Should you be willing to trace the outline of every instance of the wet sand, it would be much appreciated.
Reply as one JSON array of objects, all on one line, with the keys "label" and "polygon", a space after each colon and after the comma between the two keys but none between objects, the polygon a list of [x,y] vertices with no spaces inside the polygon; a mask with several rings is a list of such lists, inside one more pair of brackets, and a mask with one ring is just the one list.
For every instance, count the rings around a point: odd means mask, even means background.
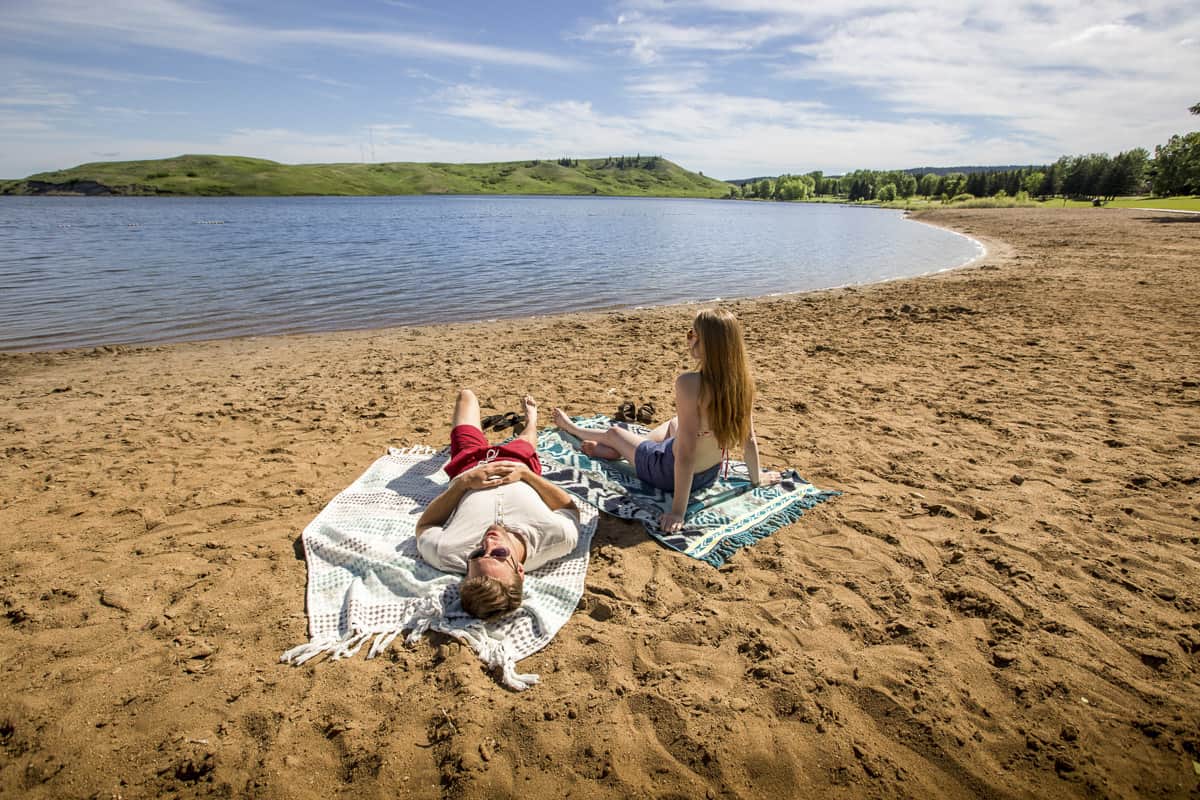
[{"label": "wet sand", "polygon": [[669,408],[693,308],[679,307],[468,325],[0,356],[0,796],[37,798],[193,796],[336,797],[1197,797],[1200,782],[1200,218],[1142,210],[1016,210],[930,211],[920,217],[984,240],[990,255],[967,270],[867,287],[729,304],[745,325],[758,381],[757,419],[764,465],[794,467],[817,485],[846,493],[715,569],[662,548],[631,523],[602,518],[581,607],[551,645],[519,666],[544,682],[519,695],[503,689],[467,649],[442,637],[393,647],[385,657],[292,667],[277,664],[279,653],[307,639],[300,530],[389,445],[443,444],[456,388],[469,385],[495,411],[516,409],[525,390],[549,407],[611,412],[625,398]]}]

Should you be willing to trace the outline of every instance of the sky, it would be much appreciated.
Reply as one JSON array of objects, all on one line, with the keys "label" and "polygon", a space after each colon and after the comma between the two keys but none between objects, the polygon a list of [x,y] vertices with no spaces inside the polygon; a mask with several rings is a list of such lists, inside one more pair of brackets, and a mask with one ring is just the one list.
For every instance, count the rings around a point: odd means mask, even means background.
[{"label": "sky", "polygon": [[1190,1],[1065,0],[1061,2],[976,2],[860,0],[620,0],[594,3],[472,2],[409,0],[268,0],[240,3],[211,0],[0,0],[0,178],[14,178],[88,162],[163,158],[188,153],[244,155],[291,163],[418,161],[479,162],[652,153],[719,179],[806,172],[964,165],[1042,164],[1064,155],[1152,148],[1178,133],[1200,130],[1200,118],[1187,111],[1200,97],[1200,4]]}]

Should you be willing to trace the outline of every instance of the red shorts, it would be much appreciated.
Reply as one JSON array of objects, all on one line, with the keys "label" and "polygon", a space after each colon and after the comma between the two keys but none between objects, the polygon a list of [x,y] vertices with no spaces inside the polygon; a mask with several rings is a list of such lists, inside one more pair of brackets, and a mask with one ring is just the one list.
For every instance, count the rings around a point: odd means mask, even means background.
[{"label": "red shorts", "polygon": [[452,429],[450,436],[450,446],[451,458],[444,468],[445,472],[452,478],[482,462],[489,461],[513,461],[526,464],[535,474],[541,475],[541,465],[534,447],[527,440],[515,439],[502,445],[491,445],[478,427],[471,425],[458,425]]}]

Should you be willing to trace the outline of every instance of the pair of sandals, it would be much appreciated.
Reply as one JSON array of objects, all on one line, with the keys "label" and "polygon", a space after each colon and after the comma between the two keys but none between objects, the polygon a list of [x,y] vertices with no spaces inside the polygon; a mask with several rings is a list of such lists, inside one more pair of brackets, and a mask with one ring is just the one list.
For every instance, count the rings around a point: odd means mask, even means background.
[{"label": "pair of sandals", "polygon": [[635,405],[632,401],[626,400],[620,404],[614,417],[615,421],[628,422],[637,422],[647,426],[653,424],[656,411],[654,404],[648,402],[635,409]]},{"label": "pair of sandals", "polygon": [[522,433],[526,425],[526,416],[511,411],[500,414],[492,415],[482,418],[480,428],[485,431],[490,429],[499,432],[512,428],[514,435]]}]

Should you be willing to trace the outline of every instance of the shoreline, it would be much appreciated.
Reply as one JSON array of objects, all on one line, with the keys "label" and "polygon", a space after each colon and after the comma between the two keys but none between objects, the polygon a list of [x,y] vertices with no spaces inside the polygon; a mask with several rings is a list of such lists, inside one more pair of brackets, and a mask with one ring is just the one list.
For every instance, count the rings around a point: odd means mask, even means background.
[{"label": "shoreline", "polygon": [[28,797],[246,794],[319,799],[346,792],[415,796],[750,796],[787,790],[799,796],[1183,797],[1200,789],[1200,622],[1200,381],[1193,342],[1200,311],[1200,223],[1188,216],[1128,211],[993,209],[921,212],[921,222],[950,226],[986,245],[985,259],[944,273],[786,296],[723,302],[742,319],[758,388],[754,419],[764,466],[792,467],[821,488],[844,492],[714,569],[656,544],[637,525],[603,516],[595,535],[583,601],[553,643],[518,666],[543,677],[540,687],[507,693],[466,648],[442,636],[395,644],[379,657],[288,667],[277,656],[306,637],[306,568],[297,548],[303,527],[388,447],[445,443],[456,389],[471,386],[486,410],[512,410],[527,390],[546,408],[610,413],[627,397],[670,409],[674,377],[688,366],[684,338],[695,305],[403,328],[0,355],[0,603],[0,685],[11,703],[0,715],[0,792]]}]

